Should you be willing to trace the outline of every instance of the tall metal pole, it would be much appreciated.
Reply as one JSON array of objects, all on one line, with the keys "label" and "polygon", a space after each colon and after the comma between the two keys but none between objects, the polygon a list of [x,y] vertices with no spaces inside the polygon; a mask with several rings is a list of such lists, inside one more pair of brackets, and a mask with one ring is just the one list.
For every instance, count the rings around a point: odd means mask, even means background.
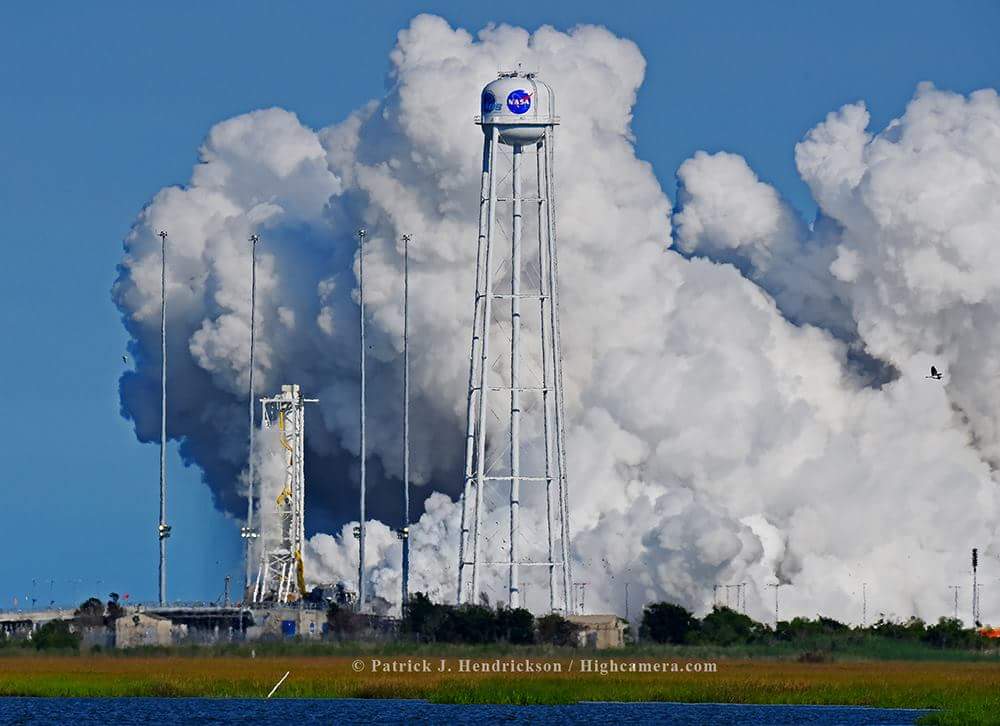
[{"label": "tall metal pole", "polygon": [[366,471],[366,352],[365,325],[364,266],[364,242],[367,234],[365,229],[361,229],[357,232],[359,240],[359,291],[360,313],[360,345],[361,349],[360,360],[360,500],[359,531],[358,610],[363,611],[365,606],[366,594],[364,571],[365,567]]},{"label": "tall metal pole", "polygon": [[972,617],[973,625],[977,627],[979,623],[978,602],[978,590],[977,579],[978,557],[978,548],[972,548],[972,571],[973,575],[972,594]]},{"label": "tall metal pole", "polygon": [[483,492],[486,474],[485,465],[487,399],[488,389],[489,347],[493,292],[492,267],[493,242],[495,223],[496,186],[497,182],[495,165],[497,156],[498,133],[495,126],[490,126],[489,134],[490,152],[489,193],[487,207],[487,234],[485,244],[485,268],[482,294],[484,297],[481,333],[482,341],[480,345],[481,354],[479,370],[478,428],[476,446],[476,486],[474,512],[475,516],[473,535],[473,546],[472,601],[477,601],[479,597],[480,565],[480,551],[483,509]]},{"label": "tall metal pole", "polygon": [[160,504],[158,534],[159,540],[159,586],[158,599],[161,606],[165,605],[167,596],[166,581],[166,540],[170,533],[170,528],[166,523],[166,441],[167,399],[166,393],[167,359],[166,330],[166,247],[167,231],[160,231],[161,245],[161,426],[160,449]]},{"label": "tall metal pole", "polygon": [[961,589],[959,585],[953,585],[948,587],[954,591],[954,612],[953,619],[957,621],[959,619],[958,615],[959,597],[959,590]]},{"label": "tall metal pole", "polygon": [[522,193],[521,184],[521,168],[522,146],[516,144],[513,148],[512,181],[512,204],[513,208],[512,229],[511,285],[511,331],[510,458],[511,475],[510,488],[510,529],[509,604],[511,608],[520,608],[519,577],[519,537],[520,445],[520,343],[521,317],[520,308],[521,278]]},{"label": "tall metal pole", "polygon": [[403,477],[404,511],[402,537],[402,579],[401,608],[404,614],[408,601],[410,498],[409,481],[410,446],[409,437],[409,372],[408,337],[408,248],[411,237],[403,234],[404,260],[403,368],[403,440],[404,446]]},{"label": "tall metal pole", "polygon": [[862,583],[863,608],[862,615],[862,628],[866,627],[867,619],[867,583]]},{"label": "tall metal pole", "polygon": [[549,394],[555,377],[549,372],[552,364],[549,348],[551,330],[548,324],[546,305],[551,303],[547,283],[548,260],[546,243],[548,231],[546,222],[547,202],[544,179],[545,175],[543,162],[544,144],[540,141],[536,145],[536,175],[538,206],[539,309],[539,328],[541,339],[542,377],[542,394],[545,492],[546,504],[546,529],[549,589],[549,612],[556,612],[555,552],[554,545],[553,475],[552,428],[552,411],[553,401]]},{"label": "tall metal pole", "polygon": [[775,633],[777,633],[779,620],[778,590],[781,585],[780,583],[773,583],[768,586],[774,588],[775,596]]},{"label": "tall metal pole", "polygon": [[558,264],[555,217],[556,211],[554,176],[554,136],[552,127],[546,127],[543,142],[545,153],[545,193],[548,211],[547,237],[549,264],[548,273],[550,302],[549,306],[553,351],[556,423],[556,434],[559,478],[557,490],[559,499],[561,527],[561,557],[563,566],[564,596],[564,612],[571,612],[573,608],[571,587],[572,577],[572,564],[570,554],[570,531],[568,505],[568,480],[565,438],[565,420],[564,388],[562,369],[561,336],[559,321]]},{"label": "tall metal pole", "polygon": [[476,391],[481,397],[482,391],[478,389],[479,377],[479,360],[478,347],[482,341],[480,333],[480,320],[485,301],[482,291],[484,287],[485,271],[484,260],[488,226],[492,223],[487,216],[491,210],[490,193],[490,179],[492,175],[492,135],[484,136],[481,183],[480,213],[476,268],[477,274],[474,301],[474,314],[468,385],[468,392],[465,471],[461,501],[461,513],[456,604],[463,604],[465,593],[465,569],[469,544],[470,496],[474,473],[474,453],[476,446]]},{"label": "tall metal pole", "polygon": [[256,276],[256,246],[259,241],[258,234],[252,234],[249,238],[251,245],[251,273],[250,318],[249,373],[249,381],[248,404],[249,411],[248,444],[248,474],[247,515],[245,535],[246,541],[245,585],[243,589],[245,593],[249,591],[252,575],[252,548],[253,508],[255,477],[254,446],[255,440],[254,364],[255,340],[255,298]]}]

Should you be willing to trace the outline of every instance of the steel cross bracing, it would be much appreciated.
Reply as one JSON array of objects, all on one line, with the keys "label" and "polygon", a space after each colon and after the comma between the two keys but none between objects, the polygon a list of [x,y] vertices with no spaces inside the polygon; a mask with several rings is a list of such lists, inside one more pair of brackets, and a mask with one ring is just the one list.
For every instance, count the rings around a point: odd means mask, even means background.
[{"label": "steel cross bracing", "polygon": [[[558,308],[558,271],[555,236],[552,126],[547,126],[539,142],[513,146],[508,169],[503,169],[499,131],[495,126],[484,126],[484,137],[474,316],[468,385],[465,476],[462,498],[457,603],[477,602],[495,583],[485,581],[483,567],[506,569],[508,606],[523,608],[521,567],[547,568],[548,610],[572,613],[564,420]],[[525,243],[525,205],[535,208],[530,233],[537,237],[537,250]],[[524,160],[534,151],[535,183],[524,190]],[[489,493],[506,494],[506,504],[498,504]],[[500,216],[509,214],[509,236]],[[491,519],[491,538],[484,517]],[[531,493],[534,485],[544,498]],[[500,184],[504,185],[503,196],[497,196]],[[500,521],[507,514],[506,531]],[[531,525],[542,522],[542,532]]]},{"label": "steel cross bracing", "polygon": [[[302,551],[305,542],[304,527],[304,403],[316,403],[318,399],[303,399],[298,385],[285,385],[278,396],[260,399],[263,426],[266,430],[277,426],[284,464],[284,480],[275,501],[271,526],[261,528],[260,563],[253,593],[253,602],[286,603],[296,601],[306,594],[305,590]],[[259,509],[263,526],[265,521],[263,515],[270,503],[262,500]]]}]

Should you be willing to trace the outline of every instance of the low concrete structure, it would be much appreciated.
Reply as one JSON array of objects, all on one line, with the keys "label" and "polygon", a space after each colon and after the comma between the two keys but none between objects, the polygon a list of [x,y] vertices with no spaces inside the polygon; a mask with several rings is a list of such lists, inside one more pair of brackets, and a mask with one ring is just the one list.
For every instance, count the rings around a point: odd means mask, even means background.
[{"label": "low concrete structure", "polygon": [[0,612],[0,633],[10,636],[19,636],[23,637],[36,630],[43,625],[54,620],[72,620],[74,616],[74,609],[47,609],[45,610],[8,611]]},{"label": "low concrete structure", "polygon": [[115,636],[115,647],[120,648],[126,648],[144,646],[168,646],[187,635],[187,625],[174,625],[169,618],[144,612],[131,612],[115,620],[114,626]]},{"label": "low concrete structure", "polygon": [[293,608],[272,608],[252,611],[255,625],[247,629],[247,640],[261,639],[279,639],[297,637],[313,640],[321,639],[327,630],[327,615],[324,609]]},{"label": "low concrete structure", "polygon": [[625,620],[613,614],[596,614],[594,615],[571,615],[567,617],[568,621],[579,627],[578,637],[580,646],[598,649],[617,648],[624,647],[627,624]]}]

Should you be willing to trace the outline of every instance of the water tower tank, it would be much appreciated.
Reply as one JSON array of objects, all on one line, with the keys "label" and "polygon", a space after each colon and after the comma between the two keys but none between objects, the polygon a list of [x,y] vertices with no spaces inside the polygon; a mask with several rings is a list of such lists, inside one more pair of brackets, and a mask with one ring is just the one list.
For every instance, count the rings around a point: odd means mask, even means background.
[{"label": "water tower tank", "polygon": [[557,124],[554,94],[550,86],[530,73],[511,72],[501,74],[497,79],[486,85],[481,94],[481,115],[480,120],[485,132],[488,126],[497,126],[500,142],[511,146],[536,143],[543,137],[545,127]]}]

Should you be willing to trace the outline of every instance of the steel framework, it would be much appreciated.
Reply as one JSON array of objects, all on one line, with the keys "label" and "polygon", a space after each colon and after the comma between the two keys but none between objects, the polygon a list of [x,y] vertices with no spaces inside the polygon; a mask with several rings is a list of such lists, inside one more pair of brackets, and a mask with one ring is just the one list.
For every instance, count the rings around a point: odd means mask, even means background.
[{"label": "steel framework", "polygon": [[265,430],[277,425],[285,462],[285,476],[282,489],[275,501],[276,527],[262,528],[260,565],[254,587],[253,598],[254,603],[266,602],[287,603],[300,599],[305,593],[304,570],[302,556],[304,541],[304,403],[315,403],[319,399],[304,399],[298,385],[283,385],[281,393],[274,397],[261,399],[262,424]]},{"label": "steel framework", "polygon": [[[465,471],[461,515],[457,603],[477,602],[484,593],[483,567],[500,568],[507,571],[507,596],[509,607],[524,607],[521,591],[521,567],[543,567],[548,575],[548,606],[551,611],[572,612],[572,599],[562,371],[560,346],[553,159],[553,130],[558,121],[553,115],[539,123],[537,138],[525,142],[482,117],[484,136],[475,300],[468,387]],[[534,152],[536,181],[525,190],[522,178],[525,152]],[[536,207],[537,221],[528,219],[529,232],[538,238],[525,246],[525,204]],[[500,76],[534,84],[532,74],[509,74]],[[544,544],[538,544],[535,525],[544,518]],[[509,214],[509,227],[501,220],[498,208],[502,203]],[[508,502],[498,504],[491,496],[499,490]],[[509,514],[506,530],[499,522],[505,508]],[[494,526],[487,533],[483,517],[489,514]],[[494,344],[510,342],[497,352]],[[534,311],[526,321],[521,318],[533,307]],[[522,529],[522,513],[529,527]],[[522,491],[522,484],[535,491]]]}]

